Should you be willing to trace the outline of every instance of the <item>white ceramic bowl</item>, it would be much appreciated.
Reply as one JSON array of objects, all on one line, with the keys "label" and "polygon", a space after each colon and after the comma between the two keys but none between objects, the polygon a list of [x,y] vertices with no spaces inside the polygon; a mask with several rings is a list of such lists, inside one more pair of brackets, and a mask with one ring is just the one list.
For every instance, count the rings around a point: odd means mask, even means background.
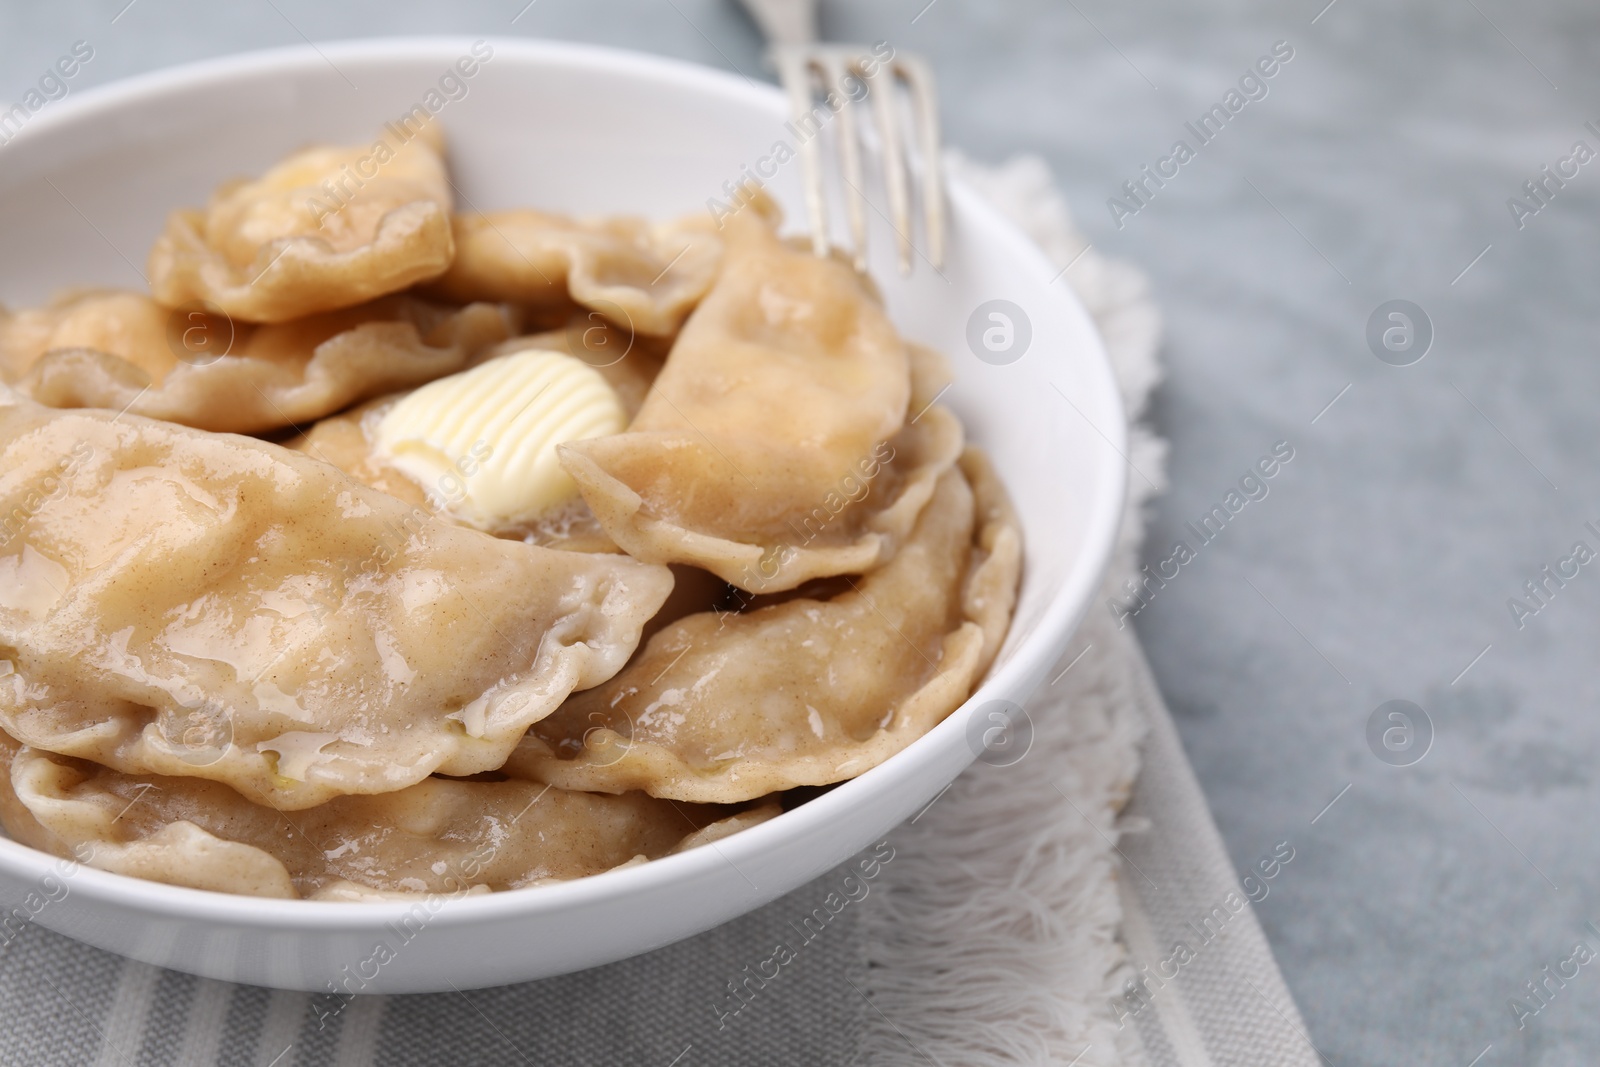
[{"label": "white ceramic bowl", "polygon": [[[1124,421],[1109,365],[1090,319],[1037,247],[959,183],[951,191],[952,249],[943,278],[920,259],[910,280],[895,272],[891,236],[878,213],[872,267],[902,332],[951,356],[957,379],[945,398],[996,461],[1021,513],[1027,552],[1021,597],[1008,641],[986,683],[957,713],[886,764],[718,845],[573,882],[445,902],[403,947],[390,927],[411,905],[274,901],[183,889],[80,867],[33,917],[48,928],[136,959],[220,979],[318,992],[353,972],[384,942],[398,950],[359,991],[412,992],[493,985],[569,972],[644,952],[734,918],[814,878],[877,840],[929,801],[974,759],[978,707],[998,698],[1024,703],[1058,655],[1096,590],[1122,510]],[[13,308],[43,301],[60,287],[95,284],[141,287],[144,256],[170,208],[203,202],[218,180],[259,171],[308,141],[361,141],[426,98],[472,40],[380,40],[237,56],[141,77],[49,103],[0,154],[0,299]],[[493,55],[441,110],[463,211],[527,206],[595,213],[637,212],[662,217],[699,211],[782,141],[793,147],[780,92],[733,76],[641,55],[552,43],[492,40]],[[1007,365],[979,361],[967,343],[968,321],[980,303],[1005,298],[1024,309],[1033,336],[1025,355]],[[0,906],[23,900],[57,871],[61,861],[0,838]],[[768,186],[803,227],[799,161],[785,163]]]}]

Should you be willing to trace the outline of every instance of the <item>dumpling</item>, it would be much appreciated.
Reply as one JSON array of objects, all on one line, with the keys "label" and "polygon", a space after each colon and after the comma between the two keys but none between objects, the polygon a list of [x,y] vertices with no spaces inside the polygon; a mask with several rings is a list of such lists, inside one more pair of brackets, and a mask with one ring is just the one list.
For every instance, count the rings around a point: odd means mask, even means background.
[{"label": "dumpling", "polygon": [[[0,307],[0,375],[12,385],[25,378],[44,354],[55,351],[90,350],[114,355],[154,379],[162,378],[178,361],[167,336],[175,313],[138,292],[111,290],[82,290],[65,293],[46,307],[12,313]],[[249,325],[234,331],[225,320],[198,312],[184,324],[197,355],[208,345],[235,344],[249,334]]]},{"label": "dumpling", "polygon": [[925,733],[965,700],[993,660],[1008,626],[1021,568],[1018,526],[998,480],[981,454],[969,449],[958,468],[945,472],[910,538],[889,562],[858,580],[840,579],[846,590],[823,601],[802,596],[738,614],[711,612],[688,616],[658,631],[624,671],[599,687],[572,696],[557,712],[534,725],[506,768],[508,772],[567,788],[612,792],[642,790],[656,796],[695,802],[734,802],[801,785],[823,785],[856,776],[886,759]]},{"label": "dumpling", "polygon": [[0,404],[0,726],[24,743],[137,774],[191,775],[225,782],[255,801],[285,810],[308,807],[340,794],[391,792],[438,772],[463,776],[500,767],[528,725],[556,708],[571,691],[597,684],[621,669],[673,585],[669,569],[617,556],[552,551],[445,523],[348,478],[333,467],[273,444],[100,411],[58,412],[14,399]]},{"label": "dumpling", "polygon": [[0,822],[11,837],[29,846],[110,871],[195,888],[267,897],[348,900],[419,894],[458,894],[515,888],[574,878],[661,856],[718,839],[777,814],[776,804],[730,814],[726,808],[676,804],[638,794],[614,796],[577,793],[520,781],[483,782],[430,778],[392,794],[342,797],[292,815],[251,803],[225,786],[200,779],[125,775],[93,764],[22,747],[0,734]]},{"label": "dumpling", "polygon": [[314,420],[370,397],[414,386],[460,369],[481,351],[508,338],[517,328],[512,313],[501,305],[475,304],[457,310],[408,295],[388,296],[363,305],[272,325],[233,324],[200,311],[170,310],[137,292],[93,292],[73,295],[46,308],[0,317],[0,352],[11,379],[23,393],[50,407],[103,407],[220,432],[260,433]]},{"label": "dumpling", "polygon": [[533,312],[557,313],[575,304],[598,311],[628,332],[659,337],[675,333],[712,284],[723,248],[709,219],[689,218],[661,226],[623,217],[583,221],[530,210],[517,210],[484,215],[461,215],[454,218],[456,257],[448,272],[431,287],[438,293],[454,301],[503,301],[524,304]]},{"label": "dumpling", "polygon": [[[942,407],[912,411],[914,358],[881,309],[849,266],[792,249],[778,239],[770,219],[748,208],[728,220],[725,262],[714,288],[689,319],[628,433],[563,445],[561,460],[609,536],[636,559],[697,565],[757,594],[791,589],[812,578],[865,571],[887,558],[920,511],[939,473],[953,463],[961,447],[961,427]],[[907,452],[896,465],[886,459]]]},{"label": "dumpling", "polygon": [[353,306],[439,276],[450,266],[455,251],[450,220],[452,198],[438,125],[429,123],[413,131],[409,124],[391,125],[371,145],[309,148],[293,154],[256,179],[224,183],[204,210],[174,211],[151,250],[146,271],[153,296],[165,306],[207,305],[240,322],[282,322],[318,312]]}]

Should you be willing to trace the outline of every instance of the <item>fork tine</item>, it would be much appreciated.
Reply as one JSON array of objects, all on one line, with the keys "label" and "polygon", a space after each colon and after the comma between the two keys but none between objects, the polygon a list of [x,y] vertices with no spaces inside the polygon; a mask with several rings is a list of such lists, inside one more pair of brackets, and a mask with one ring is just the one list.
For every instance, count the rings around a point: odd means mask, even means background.
[{"label": "fork tine", "polygon": [[923,197],[929,246],[929,257],[936,271],[943,268],[945,253],[945,202],[936,89],[931,67],[919,56],[904,56],[899,59],[898,68],[910,91],[918,125],[923,175]]},{"label": "fork tine", "polygon": [[835,54],[828,57],[825,63],[827,88],[839,93],[842,103],[839,115],[840,124],[838,145],[845,184],[845,197],[853,244],[853,262],[858,271],[864,273],[867,269],[868,234],[865,214],[866,202],[860,145],[851,96],[845,89],[845,81],[850,75],[862,80],[862,74],[854,64],[844,62]]},{"label": "fork tine", "polygon": [[[808,47],[778,47],[772,54],[789,97],[791,117],[797,127],[806,129],[807,119],[812,109],[812,74],[814,59]],[[800,152],[804,171],[806,204],[812,233],[813,251],[818,257],[827,257],[830,251],[824,189],[820,155],[820,135],[800,139]]]},{"label": "fork tine", "polygon": [[884,178],[892,216],[892,224],[898,239],[900,267],[902,275],[911,274],[913,249],[910,235],[911,223],[905,159],[901,143],[895,97],[896,79],[894,71],[886,65],[880,65],[867,80],[874,100],[882,147]]}]

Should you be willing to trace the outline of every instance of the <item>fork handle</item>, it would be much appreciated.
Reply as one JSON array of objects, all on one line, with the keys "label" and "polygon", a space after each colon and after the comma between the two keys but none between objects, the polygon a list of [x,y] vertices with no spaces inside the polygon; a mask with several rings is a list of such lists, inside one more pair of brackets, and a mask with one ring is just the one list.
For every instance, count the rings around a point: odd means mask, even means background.
[{"label": "fork handle", "polygon": [[744,5],[756,22],[770,45],[776,46],[814,43],[817,38],[817,0],[743,0]]}]

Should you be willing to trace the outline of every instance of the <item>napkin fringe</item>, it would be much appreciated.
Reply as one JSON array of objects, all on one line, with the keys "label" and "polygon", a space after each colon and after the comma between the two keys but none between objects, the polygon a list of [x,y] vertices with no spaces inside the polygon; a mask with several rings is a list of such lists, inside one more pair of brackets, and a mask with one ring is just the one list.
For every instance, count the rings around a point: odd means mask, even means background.
[{"label": "napkin fringe", "polygon": [[[1147,1060],[1133,1026],[1118,1027],[1110,1007],[1128,973],[1121,942],[1116,819],[1138,776],[1140,743],[1145,731],[1126,657],[1116,652],[1132,630],[1119,631],[1103,600],[1135,571],[1144,525],[1144,504],[1164,483],[1165,443],[1137,422],[1130,430],[1130,483],[1125,518],[1104,588],[1048,683],[1027,704],[1035,735],[1029,754],[1010,767],[977,764],[892,839],[897,859],[886,870],[882,899],[863,918],[869,1012],[862,1062],[889,1067],[925,1067],[930,1062],[971,1067],[1013,1067],[1018,1064],[1143,1065]],[[1065,276],[1101,329],[1131,420],[1140,416],[1161,373],[1156,355],[1162,325],[1142,272],[1099,255],[1076,230],[1048,166],[1036,156],[1022,156],[988,169],[952,153],[946,164],[1034,238],[1056,264],[1072,264]]]}]

